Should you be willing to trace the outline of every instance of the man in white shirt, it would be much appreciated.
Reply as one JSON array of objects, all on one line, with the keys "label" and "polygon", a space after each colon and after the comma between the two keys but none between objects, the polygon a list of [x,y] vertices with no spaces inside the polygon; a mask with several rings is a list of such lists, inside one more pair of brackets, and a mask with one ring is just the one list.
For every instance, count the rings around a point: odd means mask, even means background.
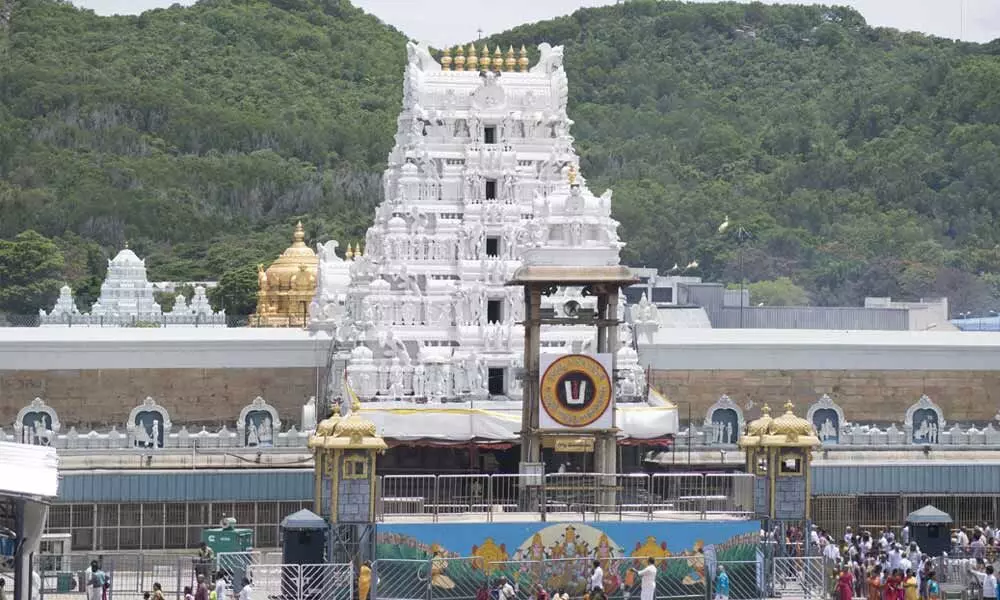
[{"label": "man in white shirt", "polygon": [[[598,560],[593,561],[593,571],[590,580],[589,589],[592,593],[592,598],[598,595],[603,598],[603,571]],[[593,592],[599,592],[599,594],[593,594]]]},{"label": "man in white shirt", "polygon": [[969,539],[967,535],[963,529],[958,529],[957,535],[956,542],[958,546],[962,548],[966,548],[969,544]]},{"label": "man in white shirt", "polygon": [[853,534],[852,529],[849,525],[845,530],[844,538],[844,542],[849,545],[851,545],[853,540]]},{"label": "man in white shirt", "polygon": [[997,580],[994,574],[994,567],[991,565],[986,567],[985,572],[970,569],[970,572],[978,577],[982,587],[982,596],[983,600],[996,600],[997,584]]},{"label": "man in white shirt", "polygon": [[513,600],[516,594],[516,592],[513,587],[507,579],[503,578],[501,582],[499,593],[499,600]]},{"label": "man in white shirt", "polygon": [[823,555],[828,562],[834,562],[839,561],[840,557],[840,552],[836,545],[828,541],[823,548]]},{"label": "man in white shirt", "polygon": [[817,527],[813,524],[810,534],[810,542],[814,547],[818,547],[820,543],[820,538]]},{"label": "man in white shirt", "polygon": [[215,588],[216,596],[216,600],[226,600],[226,591],[227,589],[225,576],[224,572],[220,570],[216,573]]},{"label": "man in white shirt", "polygon": [[891,548],[887,554],[889,561],[890,569],[894,570],[896,569],[900,569],[900,563],[902,559],[902,554],[898,546],[894,544]]},{"label": "man in white shirt", "polygon": [[239,594],[239,600],[252,600],[252,595],[253,589],[250,581],[248,578],[244,577],[242,581],[242,588]]},{"label": "man in white shirt", "polygon": [[657,571],[654,558],[649,557],[647,566],[640,570],[636,570],[641,582],[641,587],[640,600],[654,600],[656,584]]}]

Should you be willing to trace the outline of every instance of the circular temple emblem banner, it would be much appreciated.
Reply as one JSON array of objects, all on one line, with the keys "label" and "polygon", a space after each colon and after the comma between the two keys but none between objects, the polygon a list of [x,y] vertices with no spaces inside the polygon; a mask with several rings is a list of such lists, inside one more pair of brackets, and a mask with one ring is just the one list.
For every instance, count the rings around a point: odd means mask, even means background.
[{"label": "circular temple emblem banner", "polygon": [[613,384],[610,374],[612,370],[610,354],[596,354],[544,355],[540,356],[540,399],[539,426],[543,429],[610,429],[613,425]]}]

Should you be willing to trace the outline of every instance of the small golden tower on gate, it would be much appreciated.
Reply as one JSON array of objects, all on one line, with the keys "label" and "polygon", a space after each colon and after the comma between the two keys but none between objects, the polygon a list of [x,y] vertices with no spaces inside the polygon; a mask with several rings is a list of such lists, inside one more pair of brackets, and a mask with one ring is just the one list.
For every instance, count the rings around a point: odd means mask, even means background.
[{"label": "small golden tower on gate", "polygon": [[755,512],[759,515],[779,520],[808,520],[810,516],[810,467],[813,449],[821,445],[814,426],[808,421],[794,414],[792,402],[785,404],[785,413],[776,418],[772,418],[767,404],[762,409],[762,416],[748,424],[745,435],[740,437],[739,444],[745,453],[747,472],[754,475]]}]

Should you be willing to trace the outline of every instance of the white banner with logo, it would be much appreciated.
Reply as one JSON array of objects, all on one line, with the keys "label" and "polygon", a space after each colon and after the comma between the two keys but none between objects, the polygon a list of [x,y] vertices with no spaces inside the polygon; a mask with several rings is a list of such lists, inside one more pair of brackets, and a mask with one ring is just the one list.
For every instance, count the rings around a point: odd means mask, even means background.
[{"label": "white banner with logo", "polygon": [[611,353],[598,354],[567,354],[563,355],[545,354],[540,355],[539,402],[539,428],[547,430],[590,430],[609,429],[613,426],[614,404],[614,386]]}]

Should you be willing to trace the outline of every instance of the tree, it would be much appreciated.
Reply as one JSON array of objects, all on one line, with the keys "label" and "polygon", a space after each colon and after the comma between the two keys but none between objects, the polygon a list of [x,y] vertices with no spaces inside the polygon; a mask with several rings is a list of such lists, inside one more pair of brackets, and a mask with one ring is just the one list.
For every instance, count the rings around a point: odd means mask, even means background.
[{"label": "tree", "polygon": [[748,285],[751,303],[762,303],[766,306],[805,306],[809,304],[809,296],[805,289],[797,285],[789,277],[780,277],[773,280],[766,280],[754,282]]},{"label": "tree", "polygon": [[218,286],[209,290],[207,294],[214,310],[226,310],[228,315],[240,316],[253,314],[256,308],[258,285],[258,278],[256,266],[247,265],[226,272],[220,279]]},{"label": "tree", "polygon": [[64,264],[64,259],[57,245],[49,239],[32,230],[19,233],[13,240],[0,240],[0,312],[27,315],[36,314],[40,308],[51,308],[59,292],[62,282],[61,274]]}]

